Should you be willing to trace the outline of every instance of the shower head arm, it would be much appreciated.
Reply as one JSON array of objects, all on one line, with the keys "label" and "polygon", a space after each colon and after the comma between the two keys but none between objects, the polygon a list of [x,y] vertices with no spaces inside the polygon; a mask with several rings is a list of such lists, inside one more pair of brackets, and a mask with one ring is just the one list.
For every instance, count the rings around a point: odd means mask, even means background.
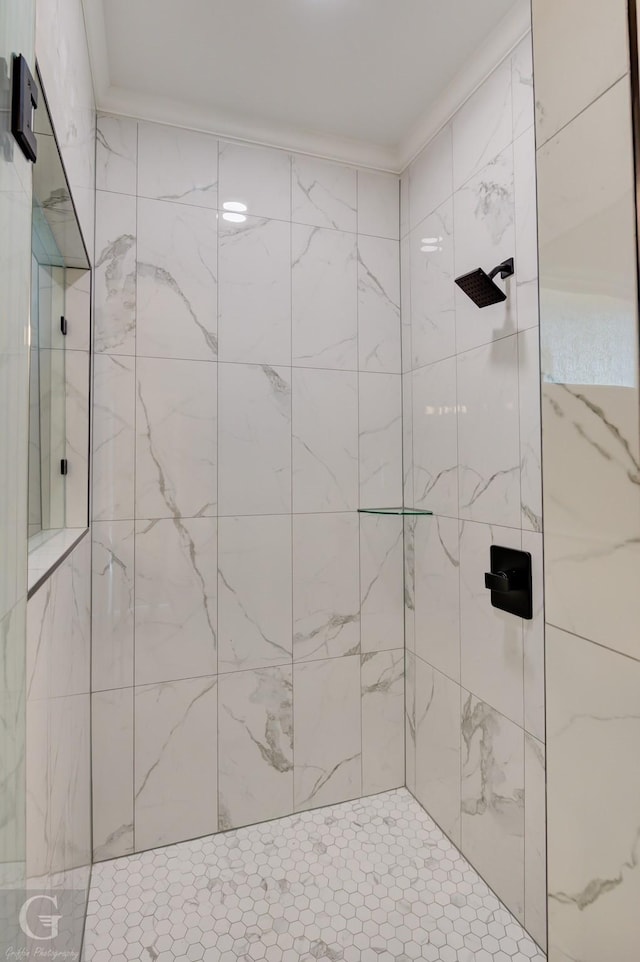
[{"label": "shower head arm", "polygon": [[499,273],[502,279],[505,279],[513,275],[515,271],[514,258],[508,258],[491,271],[488,276],[492,281]]}]

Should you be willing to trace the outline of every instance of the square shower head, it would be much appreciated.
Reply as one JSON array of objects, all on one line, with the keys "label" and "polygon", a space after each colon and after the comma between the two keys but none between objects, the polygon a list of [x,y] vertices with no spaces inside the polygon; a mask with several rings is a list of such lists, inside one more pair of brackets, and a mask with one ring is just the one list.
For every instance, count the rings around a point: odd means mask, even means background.
[{"label": "square shower head", "polygon": [[482,308],[505,301],[508,296],[494,282],[484,270],[480,268],[455,279],[455,283],[471,298],[478,307]]}]

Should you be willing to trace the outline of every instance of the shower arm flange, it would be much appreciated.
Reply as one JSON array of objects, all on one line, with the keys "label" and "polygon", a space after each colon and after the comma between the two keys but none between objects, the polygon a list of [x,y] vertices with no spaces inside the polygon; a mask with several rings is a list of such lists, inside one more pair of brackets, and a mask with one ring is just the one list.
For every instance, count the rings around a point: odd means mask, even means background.
[{"label": "shower arm flange", "polygon": [[505,279],[513,275],[515,271],[514,258],[508,258],[491,271],[488,276],[492,281],[499,273],[502,279]]}]

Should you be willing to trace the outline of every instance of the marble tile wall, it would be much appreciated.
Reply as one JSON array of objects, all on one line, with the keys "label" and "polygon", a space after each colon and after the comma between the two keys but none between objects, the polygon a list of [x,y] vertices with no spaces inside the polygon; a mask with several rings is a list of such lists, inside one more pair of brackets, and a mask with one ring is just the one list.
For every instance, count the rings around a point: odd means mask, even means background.
[{"label": "marble tile wall", "polygon": [[[407,683],[407,786],[543,947],[546,936],[544,768],[544,645],[535,156],[531,39],[528,35],[402,174],[403,232],[401,243],[404,503],[435,512],[433,517],[413,518],[405,530]],[[484,583],[492,543],[528,550],[534,559],[534,620],[525,622],[492,608]],[[480,311],[454,284],[455,277],[480,266],[487,271],[509,256],[515,257],[516,275],[507,282],[507,302]]]},{"label": "marble tile wall", "polygon": [[[640,492],[637,485],[640,454],[636,216],[627,2],[615,0],[609,4],[533,1],[540,250],[540,305],[547,642],[547,717],[549,885],[549,962],[598,962],[605,957],[630,962],[640,955],[637,907],[640,896],[638,799],[640,790],[640,663],[638,581],[640,574]],[[559,41],[571,23],[571,46]]]},{"label": "marble tile wall", "polygon": [[[398,178],[268,149],[224,142],[200,133],[103,115],[98,121],[93,526],[93,752],[94,856],[103,859],[397,787],[404,783],[402,530],[399,518],[358,517],[357,508],[402,503]],[[230,216],[225,203],[246,205],[241,218]]]}]

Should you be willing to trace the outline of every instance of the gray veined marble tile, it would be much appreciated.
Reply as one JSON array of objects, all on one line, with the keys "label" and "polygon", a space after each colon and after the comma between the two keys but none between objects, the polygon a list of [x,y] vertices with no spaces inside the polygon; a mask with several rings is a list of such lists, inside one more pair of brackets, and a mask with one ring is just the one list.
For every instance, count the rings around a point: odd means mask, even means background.
[{"label": "gray veined marble tile", "polygon": [[294,665],[294,801],[296,812],[358,797],[361,793],[361,699],[360,654],[354,656]]},{"label": "gray veined marble tile", "polygon": [[415,565],[415,654],[455,681],[460,681],[460,587],[459,523],[456,518],[434,517],[415,517],[414,539]]},{"label": "gray veined marble tile", "polygon": [[216,364],[181,360],[150,358],[138,358],[136,368],[137,379],[136,512],[138,518],[203,517],[215,514],[217,487],[216,413],[217,402],[216,385]]},{"label": "gray veined marble tile", "polygon": [[413,229],[429,214],[441,205],[453,192],[452,130],[450,123],[426,146],[410,165],[408,175],[408,195],[406,207],[408,207],[408,228]]},{"label": "gray veined marble tile", "polygon": [[517,527],[521,526],[521,495],[520,484],[521,468],[519,438],[518,350],[517,337],[512,336],[460,355],[457,360],[459,477],[459,516],[471,520]]},{"label": "gray veined marble tile", "polygon": [[545,635],[544,600],[543,534],[526,531],[522,531],[522,549],[532,555],[533,620],[523,622],[524,694],[524,729],[540,741],[545,740]]},{"label": "gray veined marble tile", "polygon": [[512,912],[521,920],[524,916],[524,732],[488,705],[462,689],[462,806],[461,843],[466,855]]},{"label": "gray veined marble tile", "polygon": [[135,359],[124,356],[97,354],[94,359],[93,404],[93,519],[99,520],[131,519],[134,515],[135,440],[135,406],[136,402]]},{"label": "gray veined marble tile", "polygon": [[352,234],[313,227],[294,225],[292,229],[292,356],[294,365],[304,367],[356,370],[358,363],[357,334],[358,321],[357,260],[357,238]]},{"label": "gray veined marble tile", "polygon": [[414,371],[412,377],[413,423],[413,472],[414,506],[449,516],[456,516],[458,512],[458,405],[456,389],[456,359],[453,357]]},{"label": "gray veined marble tile", "polygon": [[402,374],[402,421],[403,491],[404,497],[403,504],[410,506],[414,505],[414,484],[413,451],[413,380],[411,374]]},{"label": "gray veined marble tile", "polygon": [[410,235],[407,234],[400,242],[400,288],[401,310],[401,368],[403,373],[411,372],[413,366],[411,312],[411,282],[410,259],[410,248],[411,242]]},{"label": "gray veined marble tile", "polygon": [[219,826],[221,831],[291,814],[293,803],[293,670],[291,666],[226,674],[219,679]]},{"label": "gray veined marble tile", "polygon": [[358,376],[355,372],[300,369],[294,369],[292,373],[293,439],[293,511],[300,512],[355,510],[358,505]]},{"label": "gray veined marble tile", "polygon": [[409,791],[415,795],[416,787],[416,663],[416,656],[409,650],[405,650],[405,773],[406,785]]},{"label": "gray veined marble tile", "polygon": [[208,134],[178,128],[140,122],[138,129],[138,196],[215,209],[218,205],[218,141]]},{"label": "gray veined marble tile", "polygon": [[529,32],[518,45],[511,56],[512,87],[513,127],[513,140],[517,139],[521,134],[533,127],[534,121],[534,91],[532,37]]},{"label": "gray veined marble tile", "polygon": [[98,191],[96,195],[96,246],[94,279],[95,287],[95,329],[94,348],[96,353],[129,354],[135,354],[136,287],[136,201],[134,197]]},{"label": "gray veined marble tile", "polygon": [[93,858],[98,861],[126,855],[134,851],[133,797],[134,739],[133,709],[134,705],[134,688],[126,688],[94,693],[92,699]]},{"label": "gray veined marble tile", "polygon": [[415,369],[453,355],[456,351],[454,263],[453,199],[449,199],[415,228],[408,237],[408,249],[405,255],[410,257],[411,300],[407,308],[411,324],[411,367]]},{"label": "gray veined marble tile", "polygon": [[640,666],[639,662],[549,626],[547,633],[547,717],[549,952],[551,958],[597,962],[602,958],[634,961],[640,952],[640,928],[637,923],[637,908],[640,903],[640,876],[638,872],[640,772],[640,713],[638,693],[640,689]]},{"label": "gray veined marble tile", "polygon": [[[481,267],[488,272],[508,257],[516,257],[513,147],[509,145],[471,177],[454,195],[455,277]],[[516,274],[505,281],[498,279],[497,284],[507,293],[507,300],[480,310],[470,298],[458,287],[455,291],[456,325],[456,348],[459,353],[504,337],[517,331],[517,286],[519,261],[515,265]]]},{"label": "gray veined marble tile", "polygon": [[332,514],[295,515],[293,521],[293,616],[294,620],[293,653],[294,661],[309,661],[360,653],[359,542],[358,516],[354,513]]},{"label": "gray veined marble tile", "polygon": [[291,362],[291,236],[290,225],[283,221],[261,219],[249,216],[244,223],[219,223],[219,356],[222,361],[248,362],[289,366]]},{"label": "gray veined marble tile", "polygon": [[241,669],[260,669],[292,662],[292,541],[291,518],[285,515],[220,518],[218,532],[218,623],[219,637],[218,670],[223,673]]},{"label": "gray veined marble tile", "polygon": [[404,643],[403,570],[403,518],[395,516],[378,516],[362,514],[359,518],[360,526],[360,575],[362,652],[376,652],[399,649]]},{"label": "gray veined marble tile", "polygon": [[359,169],[357,173],[358,183],[358,234],[368,235],[395,240],[399,239],[400,195],[400,183],[397,175]]},{"label": "gray veined marble tile", "polygon": [[547,939],[547,909],[546,806],[545,745],[526,733],[525,738],[525,920],[526,928],[542,948],[546,951]]},{"label": "gray veined marble tile", "polygon": [[520,530],[463,521],[460,528],[460,616],[461,682],[464,687],[505,715],[518,725],[522,727],[524,710],[523,671],[523,621],[491,605],[490,592],[484,587],[484,574],[488,569],[492,543],[521,550],[522,542]]},{"label": "gray veined marble tile", "polygon": [[139,685],[215,674],[217,665],[216,652],[217,548],[216,519],[211,518],[136,521],[135,628],[135,682]]},{"label": "gray veined marble tile", "polygon": [[218,445],[219,467],[219,513],[223,515],[270,514],[290,514],[291,508],[291,370],[264,365],[245,365],[220,363],[218,367],[219,389],[219,428]]},{"label": "gray veined marble tile", "polygon": [[213,211],[140,198],[138,202],[137,305],[136,352],[139,357],[162,357],[201,360],[215,360],[218,352],[217,329],[217,214]]},{"label": "gray veined marble tile", "polygon": [[356,169],[304,155],[294,155],[292,161],[292,220],[297,223],[343,231],[355,232],[357,228],[357,173]]},{"label": "gray veined marble tile", "polygon": [[494,71],[457,113],[453,120],[453,156],[454,188],[457,190],[498,155],[513,139],[511,60],[507,59]]},{"label": "gray veined marble tile", "polygon": [[[517,312],[518,330],[524,330],[538,325],[539,319],[538,275],[538,232],[536,155],[534,129],[531,127],[514,142],[514,185],[516,237],[515,241]],[[513,285],[510,284],[510,296],[513,296]]]},{"label": "gray veined marble tile", "polygon": [[542,512],[541,419],[540,372],[540,353],[538,329],[533,328],[518,335],[518,379],[519,393],[520,445],[521,522],[523,529],[541,532],[543,523]]},{"label": "gray veined marble tile", "polygon": [[404,516],[403,520],[404,560],[404,610],[405,646],[407,650],[415,653],[415,592],[416,582],[415,551],[417,516]]},{"label": "gray veined marble tile", "polygon": [[456,683],[423,661],[419,656],[415,658],[415,789],[416,797],[454,843],[460,844],[461,743],[460,730],[460,688]]},{"label": "gray veined marble tile", "polygon": [[400,286],[399,242],[382,238],[359,236],[358,241],[358,338],[359,370],[364,371],[376,371],[399,373],[401,369]]},{"label": "gray veined marble tile", "polygon": [[217,796],[217,680],[214,676],[139,687],[135,692],[135,846],[140,850],[217,832],[218,827]]},{"label": "gray veined marble tile", "polygon": [[68,473],[66,477],[64,494],[65,506],[65,527],[82,529],[87,526],[88,520],[89,459],[90,453],[88,449],[90,410],[91,355],[88,351],[66,350],[64,359],[66,396],[65,413],[65,456],[68,461]]},{"label": "gray veined marble tile", "polygon": [[135,195],[137,174],[137,121],[126,118],[100,114],[97,119],[96,140],[96,188],[100,190]]},{"label": "gray veined marble tile", "polygon": [[397,374],[379,374],[361,373],[358,380],[359,400],[359,455],[360,507],[378,507],[398,505],[402,499],[402,393],[401,376]]},{"label": "gray veined marble tile", "polygon": [[94,522],[92,529],[92,692],[133,686],[134,665],[134,522],[130,521]]},{"label": "gray veined marble tile", "polygon": [[282,150],[221,141],[219,153],[219,206],[222,210],[227,202],[245,204],[249,215],[264,218],[273,218],[288,222],[291,217],[291,156]]},{"label": "gray veined marble tile", "polygon": [[404,649],[392,651],[372,652],[361,655],[362,717],[362,795],[373,794],[393,789],[404,784]]}]

